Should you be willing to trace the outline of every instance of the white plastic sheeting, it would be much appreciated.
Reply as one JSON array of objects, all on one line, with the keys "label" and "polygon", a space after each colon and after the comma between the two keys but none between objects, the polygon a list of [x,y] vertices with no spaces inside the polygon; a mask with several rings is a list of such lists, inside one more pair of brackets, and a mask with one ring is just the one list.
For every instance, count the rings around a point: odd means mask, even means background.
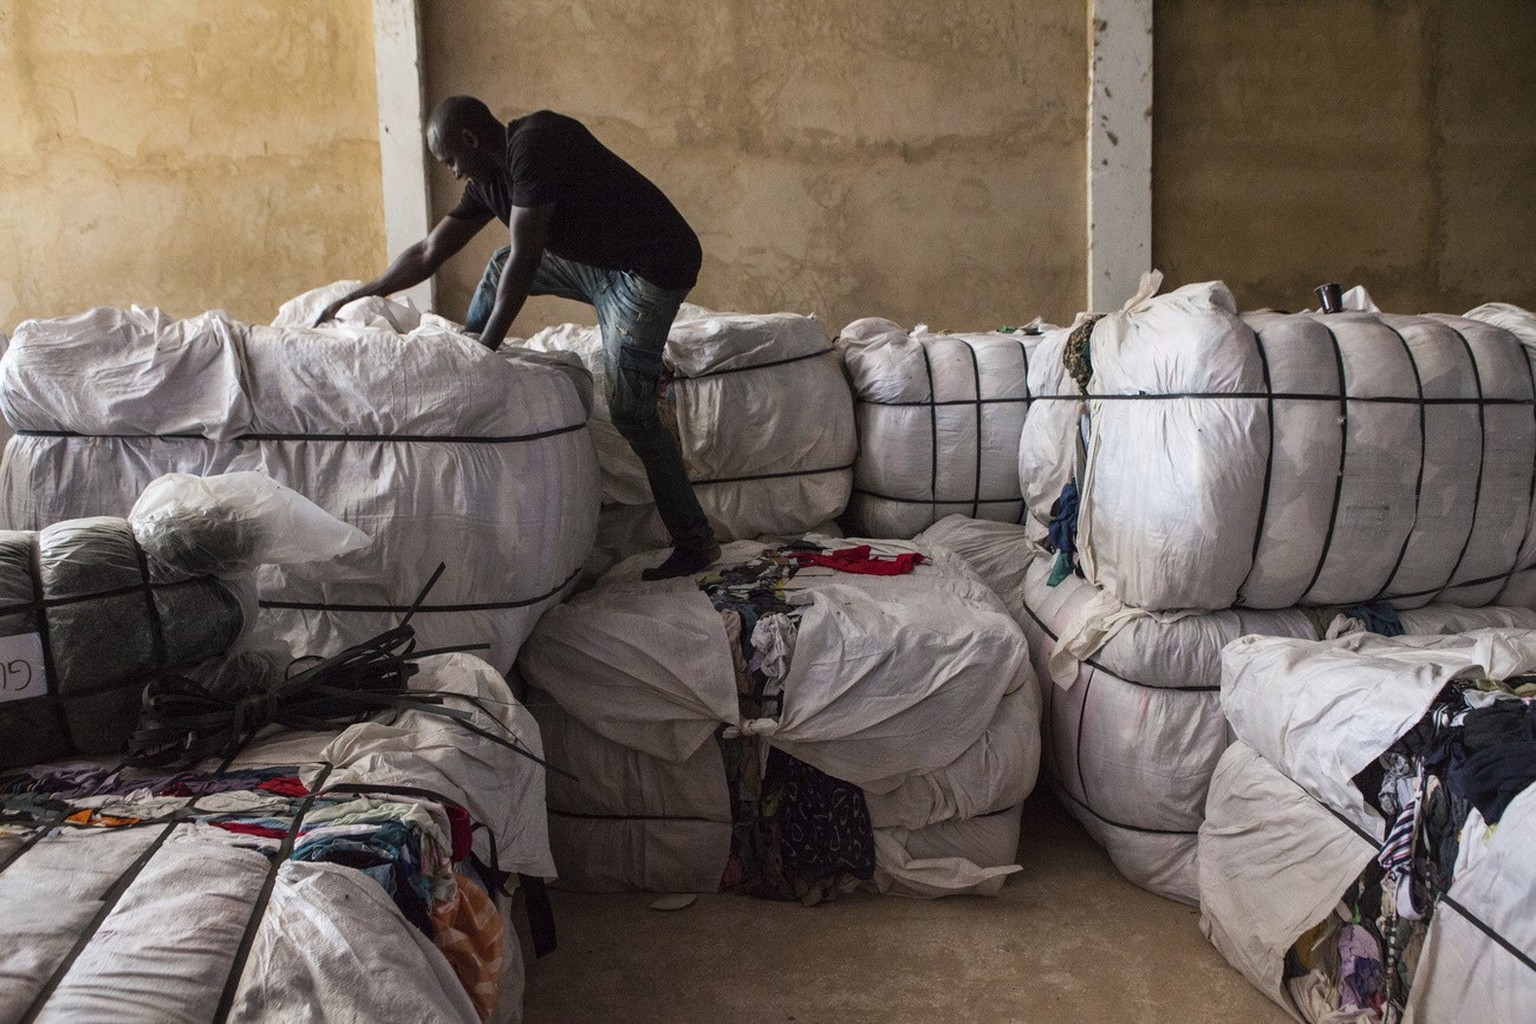
[{"label": "white plastic sheeting", "polygon": [[[1053,589],[1047,583],[1053,557],[1030,546],[1023,528],[951,517],[924,532],[917,542],[946,545],[963,554],[1019,615],[1042,688],[1043,770],[1053,789],[1129,880],[1161,895],[1194,904],[1199,897],[1194,858],[1210,777],[1228,744],[1229,731],[1221,705],[1223,647],[1248,634],[1316,639],[1322,627],[1317,617],[1302,610],[1262,611],[1236,609],[1200,614],[1139,613],[1122,617],[1116,630],[1092,634],[1094,642],[1060,658],[1062,637],[1075,638],[1102,617],[1103,594],[1080,577],[1069,576]],[[1456,633],[1483,627],[1536,628],[1536,611],[1433,605],[1399,613],[1405,631],[1418,634]],[[1058,671],[1063,662],[1071,667],[1065,678]]]},{"label": "white plastic sheeting", "polygon": [[[718,892],[731,849],[732,818],[724,763],[717,743],[707,743],[683,762],[664,761],[609,740],[583,725],[540,690],[531,690],[526,700],[540,724],[550,762],[575,773],[581,782],[550,774],[551,842],[563,887],[583,891]],[[991,727],[953,766],[911,779],[886,795],[865,794],[876,841],[876,884],[882,891],[928,897],[966,893],[994,895],[1014,865],[1019,838],[1019,805],[1033,786],[1037,734],[1027,716],[1034,703],[1030,687],[1022,687],[1003,699]]]},{"label": "white plastic sheeting", "polygon": [[942,517],[956,513],[992,520],[1019,522],[1024,513],[1018,468],[1018,447],[1029,399],[1030,352],[1039,338],[1019,333],[940,334],[919,325],[910,333],[892,321],[867,317],[845,326],[837,342],[853,388],[859,443],[847,520],[851,531],[867,536],[909,538]]},{"label": "white plastic sheeting", "polygon": [[[722,725],[754,735],[828,774],[864,788],[874,826],[920,835],[931,826],[1015,808],[1032,788],[1038,765],[1038,698],[1020,631],[998,599],[950,551],[928,547],[930,561],[906,576],[878,578],[804,569],[789,584],[803,611],[779,719],[744,720],[739,716],[734,669],[721,618],[692,578],[643,584],[634,580],[647,556],[618,566],[599,586],[549,613],[524,648],[518,670],[557,707],[536,709],[550,737],[551,757],[569,756],[583,777],[601,777],[594,789],[551,783],[552,835],[556,849],[567,883],[582,887],[717,888],[729,849],[730,815],[723,764],[713,736]],[[983,875],[949,874],[971,891],[1009,862],[972,865]],[[762,545],[739,541],[727,546],[720,565],[752,558]],[[920,549],[900,542],[876,542],[882,553]],[[913,874],[913,892],[944,875]],[[878,862],[897,877],[900,860]]]},{"label": "white plastic sheeting", "polygon": [[[1025,490],[1033,477],[1059,487],[1062,463],[1075,450],[1076,408],[1085,403],[1089,419],[1077,545],[1087,577],[1130,606],[1154,609],[1353,604],[1382,598],[1406,608],[1436,600],[1466,605],[1496,603],[1517,574],[1535,564],[1536,388],[1526,341],[1484,320],[1435,315],[1238,313],[1231,292],[1220,282],[1194,284],[1154,297],[1160,276],[1152,274],[1125,307],[1093,324],[1090,344],[1093,372],[1086,398],[1059,378],[1057,392],[1035,391],[1031,409],[1053,409],[1020,447]],[[1063,339],[1051,335],[1036,355],[1049,364]]]},{"label": "white plastic sheeting", "polygon": [[[685,304],[670,332],[664,360],[673,377],[660,406],[664,421],[675,427],[684,462],[702,507],[721,540],[801,532],[840,515],[848,502],[856,444],[852,397],[828,335],[816,317],[787,313],[753,314],[716,313]],[[649,509],[642,523],[628,518],[620,535],[599,534],[598,545],[620,559],[671,542],[654,508],[643,466],[610,422],[606,406],[601,340],[596,327],[566,325],[542,331],[516,345],[536,351],[575,352],[586,364],[597,382],[592,428],[602,470],[603,502]]]},{"label": "white plastic sheeting", "polygon": [[[152,854],[49,998],[38,1020],[206,1021],[212,1018],[271,863],[242,836],[196,823],[181,823]],[[478,1021],[474,1008],[441,951],[404,917],[381,885],[353,868],[291,861],[281,864],[233,1003],[230,1020],[391,1020]],[[246,750],[234,766],[293,764],[333,764],[327,783],[416,786],[460,803],[490,831],[477,834],[477,852],[488,858],[494,841],[504,869],[551,876],[541,766],[442,718],[410,710],[386,725],[365,722],[338,733],[273,733]],[[161,827],[113,830],[65,830],[46,838],[0,872],[0,1019],[19,1019],[98,912],[113,883],[154,845]],[[489,664],[461,654],[424,658],[412,688],[470,694],[486,703],[470,720],[483,729],[514,738],[537,757],[542,751],[537,726]],[[520,1021],[523,979],[516,932],[503,933],[505,971],[496,1020]]]},{"label": "white plastic sheeting", "polygon": [[[1536,632],[1481,629],[1461,636],[1384,638],[1358,635],[1323,644],[1253,637],[1229,647],[1223,693],[1239,741],[1225,755],[1213,780],[1199,848],[1202,927],[1226,958],[1278,1004],[1297,1012],[1281,979],[1285,953],[1301,935],[1332,911],[1377,849],[1387,825],[1352,786],[1351,777],[1415,725],[1445,682],[1461,676],[1503,678],[1536,670]],[[1536,792],[1527,787],[1505,810],[1496,828],[1468,852],[1431,922],[1409,992],[1406,1021],[1478,1020],[1508,1024],[1528,1020],[1536,995],[1536,926],[1528,910],[1536,894],[1536,869],[1528,852],[1536,838]]]},{"label": "white plastic sheeting", "polygon": [[343,323],[318,330],[243,325],[218,312],[178,321],[156,310],[101,308],[76,317],[20,324],[0,367],[0,408],[19,434],[8,444],[0,478],[0,520],[10,528],[33,529],[68,518],[125,514],[144,485],[167,471],[207,475],[235,470],[263,471],[374,538],[371,546],[330,564],[263,571],[264,621],[302,652],[329,653],[395,625],[441,561],[448,568],[413,621],[424,647],[488,642],[490,661],[505,670],[540,612],[573,586],[591,547],[599,501],[598,469],[581,397],[568,372],[523,357],[494,354],[431,316],[404,336],[387,327]]},{"label": "white plastic sheeting", "polygon": [[[993,593],[953,554],[935,549],[927,563],[905,576],[883,577],[801,571],[789,588],[804,603],[780,719],[743,721],[738,712],[735,678],[723,624],[693,577],[645,584],[636,578],[648,556],[619,565],[597,587],[550,611],[526,646],[518,664],[525,677],[590,727],[614,741],[666,760],[683,761],[710,739],[721,724],[760,736],[831,776],[879,792],[893,788],[907,777],[947,767],[984,733],[1003,695],[1028,681],[1030,673],[1022,634]],[[755,557],[762,545],[736,541],[722,555],[721,566]],[[877,544],[882,553],[919,549],[894,541]]]}]

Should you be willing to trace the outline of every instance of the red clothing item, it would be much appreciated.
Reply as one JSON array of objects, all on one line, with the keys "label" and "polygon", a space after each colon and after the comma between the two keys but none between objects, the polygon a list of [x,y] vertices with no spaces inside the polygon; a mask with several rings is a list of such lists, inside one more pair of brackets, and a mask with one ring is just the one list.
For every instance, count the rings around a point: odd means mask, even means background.
[{"label": "red clothing item", "polygon": [[216,827],[236,833],[278,839],[284,838],[287,834],[285,830],[240,822],[230,821],[228,822],[211,822]]},{"label": "red clothing item", "polygon": [[472,848],[472,820],[467,810],[457,805],[446,803],[442,805],[450,821],[452,851],[451,858],[454,863],[461,862],[470,855]]},{"label": "red clothing item", "polygon": [[887,557],[871,555],[871,545],[859,545],[827,553],[800,551],[790,553],[803,565],[813,565],[827,567],[839,571],[860,574],[884,576],[904,575],[912,572],[915,566],[927,560],[923,555],[916,553],[904,553]]},{"label": "red clothing item", "polygon": [[309,794],[308,787],[297,777],[276,777],[260,783],[256,788],[260,790],[270,792],[283,797],[303,797]]}]

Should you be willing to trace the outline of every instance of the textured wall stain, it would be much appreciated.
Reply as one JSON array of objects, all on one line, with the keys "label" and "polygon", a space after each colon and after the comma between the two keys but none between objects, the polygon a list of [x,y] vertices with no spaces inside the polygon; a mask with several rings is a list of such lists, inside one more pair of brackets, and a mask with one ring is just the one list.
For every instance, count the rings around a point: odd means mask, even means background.
[{"label": "textured wall stain", "polygon": [[1345,0],[1329,4],[1164,0],[1155,6],[1153,258],[1173,283],[1221,277],[1246,307],[1298,308],[1315,304],[1312,287],[1327,280],[1365,284],[1383,309],[1460,312],[1490,299],[1536,306],[1536,262],[1529,257],[1536,221],[1536,5],[1495,0],[1433,0],[1415,3]]},{"label": "textured wall stain", "polygon": [[[696,4],[657,4],[631,0],[525,0],[513,5],[433,3],[423,3],[427,105],[455,92],[477,94],[507,119],[543,106],[572,114],[664,188],[699,232],[706,252],[704,270],[690,300],[719,309],[815,311],[834,332],[854,318],[871,315],[958,329],[986,328],[1035,317],[1067,318],[1084,302],[1084,21],[1079,0],[1024,4],[1003,0],[936,5],[891,0],[703,0]],[[489,230],[445,271],[439,294],[444,313],[460,316],[500,230]],[[535,300],[514,327],[525,334],[550,321],[591,317],[569,303]],[[433,207],[439,215],[455,204],[461,188],[438,170],[432,180]]]},{"label": "textured wall stain", "polygon": [[0,231],[11,243],[0,254],[0,332],[25,318],[71,314],[96,305],[156,304],[180,316],[220,306],[245,319],[269,320],[280,302],[301,290],[380,264],[384,255],[370,0],[318,0],[301,4],[262,0],[237,4],[208,0],[139,0],[135,3],[27,1],[0,5],[0,155]]}]

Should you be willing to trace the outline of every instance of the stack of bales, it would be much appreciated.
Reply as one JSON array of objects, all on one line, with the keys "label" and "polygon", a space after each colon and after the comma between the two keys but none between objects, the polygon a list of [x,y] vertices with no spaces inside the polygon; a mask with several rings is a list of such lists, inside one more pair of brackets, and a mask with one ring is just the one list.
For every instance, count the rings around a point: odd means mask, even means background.
[{"label": "stack of bales", "polygon": [[1245,632],[1307,638],[1360,627],[1436,633],[1533,623],[1525,607],[1536,560],[1536,395],[1530,350],[1536,331],[1512,333],[1522,311],[1484,308],[1467,317],[1387,315],[1368,310],[1331,314],[1239,313],[1226,286],[1208,282],[1155,297],[1156,277],[1119,312],[1046,334],[1031,363],[1031,406],[1020,445],[1021,486],[1031,515],[1030,538],[1043,538],[1056,503],[1056,544],[1075,538],[1075,558],[1064,553],[1016,559],[1013,574],[993,581],[1013,594],[1045,691],[1045,767],[1052,785],[1129,878],[1157,892],[1195,901],[1195,845],[1210,776],[1227,742],[1219,704],[1219,650]]},{"label": "stack of bales", "polygon": [[[686,304],[671,330],[663,359],[671,381],[662,388],[657,401],[663,423],[676,434],[687,471],[702,507],[721,541],[800,533],[838,517],[847,505],[856,446],[852,400],[830,340],[816,317],[789,313],[755,314],[714,313]],[[592,428],[602,472],[602,513],[592,569],[596,575],[618,560],[671,543],[652,498],[644,467],[608,418],[602,339],[596,327],[566,325],[542,331],[516,346],[527,350],[576,353],[597,381]]]},{"label": "stack of bales", "polygon": [[1022,521],[1024,509],[1017,468],[1019,440],[1028,404],[1029,363],[1039,339],[1036,334],[993,332],[966,334],[932,333],[920,325],[910,333],[889,320],[866,317],[843,328],[838,343],[854,394],[859,441],[852,496],[845,521],[852,532],[867,536],[910,538],[948,514],[1015,523]]},{"label": "stack of bales", "polygon": [[262,620],[300,652],[328,654],[396,625],[441,563],[447,567],[412,620],[423,647],[488,643],[487,659],[505,671],[541,612],[574,588],[591,547],[598,506],[598,470],[580,391],[569,373],[539,362],[492,353],[435,318],[420,318],[385,304],[393,319],[370,307],[357,317],[327,328],[246,326],[217,311],[181,321],[154,309],[97,309],[74,317],[20,324],[0,365],[0,408],[17,435],[8,443],[0,476],[0,526],[34,530],[69,518],[125,514],[148,482],[170,471],[205,476],[241,469],[264,472],[370,536],[374,543],[333,565],[267,570],[261,580]]},{"label": "stack of bales", "polygon": [[[1034,784],[1039,754],[1039,707],[1023,635],[999,599],[952,552],[871,541],[877,553],[927,555],[907,576],[856,575],[818,567],[801,569],[773,594],[795,609],[777,699],[759,704],[744,688],[743,649],[732,633],[741,619],[712,605],[700,582],[736,579],[732,566],[761,564],[762,543],[729,543],[715,572],[670,581],[640,582],[641,557],[618,566],[593,588],[544,617],[519,658],[519,672],[530,688],[526,701],[540,722],[548,757],[580,778],[550,777],[551,840],[563,885],[589,890],[714,891],[733,884],[728,868],[746,858],[753,818],[779,818],[788,812],[755,798],[737,766],[787,755],[855,792],[872,831],[874,879],[882,889],[927,896],[964,892],[995,893],[1014,866],[1022,801]],[[768,641],[752,631],[759,655]]]}]

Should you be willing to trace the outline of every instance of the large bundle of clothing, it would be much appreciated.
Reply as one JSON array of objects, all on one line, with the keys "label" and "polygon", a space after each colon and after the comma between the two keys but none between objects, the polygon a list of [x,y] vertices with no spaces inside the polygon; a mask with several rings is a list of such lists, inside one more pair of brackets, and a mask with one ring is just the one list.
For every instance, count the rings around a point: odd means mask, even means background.
[{"label": "large bundle of clothing", "polygon": [[1467,317],[1386,315],[1371,308],[1337,313],[1238,313],[1231,292],[1219,282],[1190,285],[1157,297],[1160,275],[1152,274],[1122,310],[1049,335],[1037,353],[1031,412],[1021,444],[1021,483],[1032,514],[1071,527],[1071,544],[1061,544],[1087,579],[1127,605],[1154,610],[1339,605],[1385,600],[1404,608],[1439,601],[1467,605],[1512,602],[1536,561],[1536,384],[1529,348],[1536,342],[1497,325],[1509,312],[1480,310]]},{"label": "large bundle of clothing", "polygon": [[852,496],[845,519],[850,530],[864,536],[909,538],[949,514],[1019,523],[1024,513],[1018,473],[1018,447],[1028,403],[1029,361],[1039,335],[1019,332],[935,334],[920,325],[910,333],[892,321],[867,317],[845,326],[837,341],[854,393],[859,440]]},{"label": "large bundle of clothing", "polygon": [[[278,327],[246,325],[216,311],[180,321],[154,309],[96,309],[75,317],[21,323],[0,363],[0,408],[15,431],[0,469],[0,526],[26,530],[89,515],[124,515],[147,482],[172,470],[202,476],[244,469],[263,471],[373,538],[373,544],[315,572],[301,568],[265,571],[261,581],[262,619],[301,651],[330,654],[389,628],[420,593],[440,563],[447,567],[414,619],[418,635],[429,646],[487,643],[491,662],[506,670],[539,613],[575,586],[595,533],[600,480],[580,389],[581,369],[553,367],[537,355],[494,354],[438,319],[377,299],[337,325],[311,330],[298,310],[286,309]],[[313,308],[324,296],[310,296],[295,304]]]},{"label": "large bundle of clothing", "polygon": [[0,680],[0,767],[32,764],[73,753],[112,754],[122,746],[137,719],[142,687],[155,673],[186,668],[227,651],[246,623],[239,594],[227,580],[148,557],[126,518],[98,517],[60,522],[38,532],[0,531]]},{"label": "large bundle of clothing", "polygon": [[1038,701],[1021,632],[998,600],[950,551],[898,542],[839,541],[809,536],[795,545],[766,549],[759,542],[730,543],[716,568],[692,578],[644,584],[637,577],[655,553],[619,565],[595,588],[545,616],[518,660],[555,763],[573,769],[583,783],[551,783],[552,841],[564,884],[599,890],[714,891],[724,888],[815,903],[857,884],[928,896],[959,892],[996,892],[1014,865],[1021,802],[1033,786],[1038,763]]},{"label": "large bundle of clothing", "polygon": [[[838,517],[848,502],[856,444],[852,399],[830,339],[816,317],[790,313],[754,314],[714,313],[686,303],[671,330],[665,353],[666,383],[657,402],[663,422],[676,433],[686,469],[703,509],[721,541],[804,532]],[[578,354],[597,380],[592,427],[602,471],[604,513],[598,535],[595,575],[622,559],[670,542],[654,506],[643,466],[607,418],[601,338],[596,328],[565,324],[503,347]]]},{"label": "large bundle of clothing", "polygon": [[1161,895],[1189,903],[1198,902],[1197,841],[1211,776],[1228,744],[1228,726],[1219,701],[1223,647],[1249,634],[1313,640],[1342,632],[1445,634],[1487,627],[1536,628],[1536,611],[1498,607],[1470,608],[1439,604],[1398,612],[1385,605],[1265,611],[1237,609],[1200,613],[1154,613],[1122,608],[1106,621],[1104,607],[1115,603],[1083,579],[1068,574],[1052,586],[1053,556],[1034,547],[1019,527],[951,517],[920,535],[919,542],[946,545],[964,556],[1003,597],[1025,631],[1042,689],[1043,771],[1050,786],[1129,880]]},{"label": "large bundle of clothing", "polygon": [[1508,1024],[1528,1020],[1536,998],[1536,926],[1528,910],[1536,893],[1536,868],[1529,854],[1536,823],[1536,631],[1485,630],[1433,639],[1356,636],[1326,643],[1249,637],[1232,644],[1225,656],[1222,699],[1238,739],[1218,765],[1200,838],[1201,926],[1227,959],[1276,1002],[1306,1022],[1372,1022],[1474,1020]]},{"label": "large bundle of clothing", "polygon": [[116,1021],[309,1019],[320,1007],[326,1019],[520,1021],[524,967],[505,892],[507,876],[551,877],[541,766],[512,748],[540,756],[538,729],[491,666],[465,654],[425,657],[412,689],[444,698],[463,720],[414,710],[333,733],[267,732],[229,761],[180,768],[128,768],[108,760],[58,762],[0,775],[0,1019],[108,1019]]}]

